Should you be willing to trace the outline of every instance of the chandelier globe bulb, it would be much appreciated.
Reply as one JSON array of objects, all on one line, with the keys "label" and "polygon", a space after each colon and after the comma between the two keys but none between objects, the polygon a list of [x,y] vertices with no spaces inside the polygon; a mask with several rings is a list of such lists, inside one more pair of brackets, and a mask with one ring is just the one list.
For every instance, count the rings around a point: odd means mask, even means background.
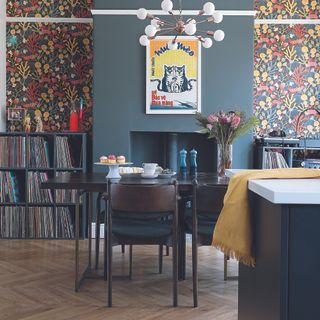
[{"label": "chandelier globe bulb", "polygon": [[150,42],[147,36],[146,35],[142,35],[139,39],[139,41],[140,45],[144,46],[148,46]]},{"label": "chandelier globe bulb", "polygon": [[207,15],[212,15],[214,13],[215,9],[215,7],[213,3],[212,2],[208,2],[204,4],[203,9],[204,13]]},{"label": "chandelier globe bulb", "polygon": [[148,25],[147,27],[146,25],[145,32],[148,37],[154,37],[157,32],[157,28],[156,27],[152,25]]},{"label": "chandelier globe bulb", "polygon": [[219,42],[224,40],[225,36],[225,33],[221,30],[217,30],[216,32],[215,30],[214,36],[214,40]]},{"label": "chandelier globe bulb", "polygon": [[145,20],[146,19],[148,15],[148,11],[146,9],[142,8],[141,8],[137,10],[137,15],[138,19],[143,20]]},{"label": "chandelier globe bulb", "polygon": [[173,7],[173,2],[170,0],[163,0],[161,4],[161,7],[163,11],[168,12],[172,11]]},{"label": "chandelier globe bulb", "polygon": [[221,12],[214,12],[212,16],[213,16],[214,20],[215,23],[219,23],[223,21],[223,16]]}]

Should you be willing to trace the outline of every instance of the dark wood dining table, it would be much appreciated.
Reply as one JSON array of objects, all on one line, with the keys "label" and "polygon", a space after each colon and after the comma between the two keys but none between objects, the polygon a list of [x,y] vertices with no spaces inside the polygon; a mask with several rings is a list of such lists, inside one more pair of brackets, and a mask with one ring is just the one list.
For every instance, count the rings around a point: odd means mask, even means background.
[{"label": "dark wood dining table", "polygon": [[[101,196],[102,194],[107,192],[108,180],[105,173],[68,173],[49,179],[41,184],[41,187],[45,189],[53,189],[76,190],[77,194],[75,206],[75,291],[79,290],[82,280],[88,276],[92,270],[92,235],[91,226],[93,214],[93,193],[97,193]],[[219,177],[215,174],[209,173],[200,173],[193,175],[177,175],[170,179],[176,179],[178,183],[179,199],[179,247],[178,251],[179,257],[179,270],[178,274],[180,280],[185,279],[186,252],[186,247],[184,225],[184,219],[186,202],[192,200],[192,188],[193,180],[197,179],[198,184],[223,185],[227,187],[230,178],[224,177]],[[88,229],[88,237],[89,243],[88,254],[88,264],[81,276],[79,273],[79,255],[80,225],[80,199],[84,194],[88,194],[88,210],[86,218]],[[157,184],[168,183],[168,179],[144,179],[138,174],[126,174],[120,179],[113,179],[113,182],[128,184]],[[99,227],[97,222],[96,227],[96,268],[99,254]],[[96,222],[100,221],[97,213]]]}]

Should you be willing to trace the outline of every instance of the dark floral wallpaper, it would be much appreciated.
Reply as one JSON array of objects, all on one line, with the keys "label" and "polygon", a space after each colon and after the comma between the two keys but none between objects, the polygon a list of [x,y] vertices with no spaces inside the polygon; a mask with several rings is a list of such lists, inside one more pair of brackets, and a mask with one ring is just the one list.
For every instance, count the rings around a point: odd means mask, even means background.
[{"label": "dark floral wallpaper", "polygon": [[7,16],[14,17],[20,17],[24,16],[33,17],[73,17],[82,18],[91,17],[90,9],[92,8],[93,4],[93,0],[7,0]]},{"label": "dark floral wallpaper", "polygon": [[255,0],[255,8],[258,12],[257,19],[320,19],[320,0]]},{"label": "dark floral wallpaper", "polygon": [[[79,107],[81,97],[84,102],[84,112],[83,131],[90,131],[92,123],[92,94],[93,64],[92,39],[92,25],[87,23],[7,23],[7,108],[25,108],[34,120],[34,115],[41,115],[44,122],[44,131],[62,131],[68,129],[71,106]],[[8,121],[7,126],[8,131],[23,131],[22,123],[18,121]],[[36,127],[33,119],[32,126],[32,132]]]},{"label": "dark floral wallpaper", "polygon": [[[319,118],[316,111],[311,108],[319,108],[320,98],[320,25],[264,25],[255,25],[254,80],[254,112],[259,120],[259,132],[263,134],[276,129],[281,129],[285,131],[287,135],[294,136],[296,131],[305,136],[311,136],[320,133]],[[299,118],[299,113],[304,112]]]},{"label": "dark floral wallpaper", "polygon": [[[285,131],[288,136],[302,135],[309,137],[320,134],[320,119],[315,109],[320,109],[320,25],[282,25],[262,24],[255,26],[254,79],[254,113],[258,117],[259,123],[257,130],[259,134],[265,134],[273,130],[280,129]],[[320,19],[320,0],[255,0],[255,8],[257,12],[256,19]]]}]

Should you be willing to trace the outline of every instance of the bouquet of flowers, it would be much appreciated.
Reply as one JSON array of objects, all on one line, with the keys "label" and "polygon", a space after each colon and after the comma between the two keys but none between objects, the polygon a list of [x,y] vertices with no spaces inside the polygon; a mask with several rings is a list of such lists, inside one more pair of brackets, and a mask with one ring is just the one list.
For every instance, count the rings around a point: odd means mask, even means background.
[{"label": "bouquet of flowers", "polygon": [[203,128],[199,132],[204,134],[208,134],[208,138],[215,138],[218,145],[218,175],[222,177],[225,173],[225,169],[231,168],[232,156],[232,144],[237,138],[246,133],[256,125],[257,121],[254,116],[246,119],[244,112],[232,111],[228,112],[220,111],[219,112],[205,116],[200,113],[196,113],[196,118],[198,125]]}]

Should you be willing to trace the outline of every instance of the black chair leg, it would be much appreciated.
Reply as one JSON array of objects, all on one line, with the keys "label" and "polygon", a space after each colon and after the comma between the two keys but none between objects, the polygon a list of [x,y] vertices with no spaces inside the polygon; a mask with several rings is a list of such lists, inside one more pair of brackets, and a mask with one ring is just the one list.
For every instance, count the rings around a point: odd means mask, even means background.
[{"label": "black chair leg", "polygon": [[178,253],[177,242],[175,239],[173,242],[172,250],[173,268],[173,307],[177,307],[178,305]]},{"label": "black chair leg", "polygon": [[192,245],[192,268],[193,286],[193,295],[194,307],[198,307],[198,274],[197,270],[198,262],[197,257],[198,259],[198,252],[197,254],[198,249],[197,246],[197,242],[194,235],[193,234]]},{"label": "black chair leg", "polygon": [[125,252],[125,245],[121,245],[121,251],[123,255]]},{"label": "black chair leg", "polygon": [[133,262],[133,245],[130,245],[129,248],[129,279],[132,280],[132,276]]},{"label": "black chair leg", "polygon": [[162,274],[163,264],[163,245],[159,245],[159,274]]},{"label": "black chair leg", "polygon": [[166,249],[166,256],[169,256],[169,246],[167,244]]},{"label": "black chair leg", "polygon": [[107,211],[107,200],[105,200],[107,216],[107,270],[108,290],[108,294],[107,301],[108,307],[112,307],[112,226],[111,213]]}]

